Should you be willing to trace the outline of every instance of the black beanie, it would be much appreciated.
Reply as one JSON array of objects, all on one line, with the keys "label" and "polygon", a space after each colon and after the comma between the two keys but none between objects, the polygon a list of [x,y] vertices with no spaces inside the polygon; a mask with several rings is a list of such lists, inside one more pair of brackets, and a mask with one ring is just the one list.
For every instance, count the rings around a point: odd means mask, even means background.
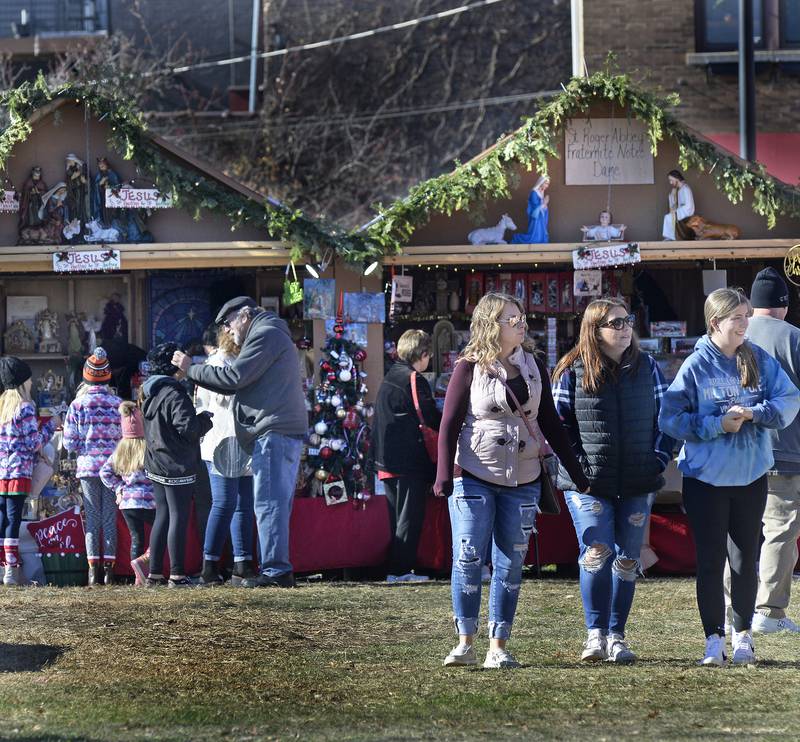
[{"label": "black beanie", "polygon": [[789,307],[789,294],[787,285],[780,273],[772,267],[768,267],[758,273],[752,285],[750,302],[754,308],[776,308]]},{"label": "black beanie", "polygon": [[155,375],[160,375],[173,376],[181,370],[172,364],[171,360],[174,353],[180,349],[176,343],[171,342],[161,344],[150,350],[147,356],[147,361],[150,368],[150,374]]},{"label": "black beanie", "polygon": [[0,357],[0,384],[4,390],[14,389],[22,385],[26,381],[32,377],[32,373],[28,364],[18,358],[11,356]]}]

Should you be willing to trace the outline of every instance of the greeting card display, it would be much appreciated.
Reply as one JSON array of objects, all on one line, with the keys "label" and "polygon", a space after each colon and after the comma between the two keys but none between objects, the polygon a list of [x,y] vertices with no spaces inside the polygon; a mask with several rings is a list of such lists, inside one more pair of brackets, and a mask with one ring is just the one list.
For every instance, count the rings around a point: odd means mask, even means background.
[{"label": "greeting card display", "polygon": [[560,283],[559,274],[554,273],[552,274],[546,274],[545,283],[545,311],[548,313],[558,313],[560,306]]},{"label": "greeting card display", "polygon": [[486,273],[484,280],[484,293],[498,292],[500,288],[499,274],[493,273]]},{"label": "greeting card display", "polygon": [[514,273],[512,280],[512,294],[521,304],[526,312],[528,305],[528,288],[527,275],[522,273]]},{"label": "greeting card display", "polygon": [[564,272],[559,274],[559,311],[563,313],[572,312],[574,307],[573,300],[573,276],[571,272]]},{"label": "greeting card display", "polygon": [[511,273],[500,273],[498,276],[498,292],[511,295],[513,294],[513,277]]},{"label": "greeting card display", "polygon": [[484,292],[484,275],[481,273],[468,273],[465,278],[465,296],[464,311],[468,314],[472,314],[474,309]]},{"label": "greeting card display", "polygon": [[529,274],[529,311],[536,313],[545,311],[545,275],[539,273]]}]

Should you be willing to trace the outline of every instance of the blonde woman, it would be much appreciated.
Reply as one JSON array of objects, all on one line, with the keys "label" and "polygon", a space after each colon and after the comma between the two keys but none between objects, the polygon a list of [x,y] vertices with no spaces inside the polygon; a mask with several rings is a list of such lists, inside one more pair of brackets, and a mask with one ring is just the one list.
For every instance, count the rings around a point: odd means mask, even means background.
[{"label": "blonde woman", "polygon": [[624,302],[616,299],[597,299],[588,305],[581,322],[578,344],[559,361],[553,373],[555,404],[575,451],[586,469],[591,485],[591,494],[580,494],[563,467],[559,479],[578,536],[581,593],[588,637],[580,660],[590,662],[604,660],[631,665],[637,658],[625,639],[626,624],[633,601],[636,581],[640,568],[640,552],[654,494],[663,486],[662,474],[672,456],[674,441],[657,429],[658,411],[667,384],[653,358],[640,352],[634,330],[635,316],[630,314]]},{"label": "blonde woman", "polygon": [[3,546],[4,573],[3,585],[19,585],[19,532],[25,500],[31,490],[31,479],[37,451],[47,444],[61,421],[59,416],[53,416],[39,428],[35,407],[30,397],[32,371],[25,362],[15,357],[5,356],[0,359],[0,382],[3,391],[0,397],[0,536]]},{"label": "blonde woman", "polygon": [[144,459],[146,446],[142,413],[133,402],[125,401],[119,407],[122,437],[111,456],[100,469],[100,478],[105,486],[116,495],[116,503],[126,523],[131,537],[130,552],[131,566],[134,572],[137,585],[143,585],[149,569],[149,552],[145,552],[145,524],[152,526],[155,518],[155,503],[152,483],[146,476],[144,469]]},{"label": "blonde woman", "polygon": [[722,666],[725,661],[725,612],[723,578],[726,557],[731,564],[731,597],[733,609],[732,660],[734,664],[753,664],[755,659],[751,628],[757,589],[757,562],[761,521],[767,497],[767,472],[774,466],[770,429],[783,429],[792,422],[800,408],[800,393],[774,358],[745,339],[751,308],[746,297],[739,289],[716,289],[706,300],[704,310],[707,334],[700,339],[664,396],[659,418],[660,428],[670,436],[685,441],[677,463],[683,474],[683,501],[695,538],[697,562],[697,601],[706,638],[706,649],[701,665]]},{"label": "blonde woman", "polygon": [[[574,454],[554,406],[547,372],[526,339],[527,320],[523,306],[513,296],[490,292],[479,300],[472,317],[470,341],[459,359],[448,386],[440,431],[437,476],[433,492],[438,496],[450,496],[449,506],[453,543],[452,596],[455,625],[460,641],[443,662],[445,666],[465,666],[477,664],[473,641],[478,626],[481,591],[481,570],[488,543],[492,543],[491,561],[494,567],[490,585],[489,612],[489,645],[484,668],[513,668],[521,666],[505,646],[510,636],[520,590],[523,564],[534,525],[540,493],[540,445],[544,434],[581,492],[590,486]],[[533,436],[521,418],[520,409],[532,426]]]}]

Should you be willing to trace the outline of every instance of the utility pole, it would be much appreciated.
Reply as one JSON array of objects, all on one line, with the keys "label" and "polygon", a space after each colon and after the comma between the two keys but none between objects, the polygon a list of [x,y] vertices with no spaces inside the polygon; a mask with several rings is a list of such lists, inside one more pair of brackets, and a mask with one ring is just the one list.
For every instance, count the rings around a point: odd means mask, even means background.
[{"label": "utility pole", "polygon": [[252,13],[251,47],[250,70],[249,103],[248,110],[251,115],[255,113],[256,98],[257,76],[258,43],[259,35],[260,7],[261,0],[253,0]]},{"label": "utility pole", "polygon": [[738,52],[739,100],[740,157],[749,161],[754,161],[756,157],[755,87],[755,72],[753,30],[753,0],[738,0],[739,22]]},{"label": "utility pole", "polygon": [[584,27],[583,0],[571,0],[571,37],[572,59],[572,77],[581,77],[585,76],[584,52]]}]

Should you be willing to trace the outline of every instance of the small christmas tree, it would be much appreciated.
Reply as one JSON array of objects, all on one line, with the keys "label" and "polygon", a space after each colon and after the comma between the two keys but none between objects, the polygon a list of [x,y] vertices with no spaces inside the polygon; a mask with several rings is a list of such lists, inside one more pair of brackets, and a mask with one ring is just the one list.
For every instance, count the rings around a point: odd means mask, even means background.
[{"label": "small christmas tree", "polygon": [[[334,335],[328,337],[322,350],[325,357],[320,361],[319,384],[308,391],[308,405],[310,412],[310,424],[305,465],[305,473],[311,483],[309,493],[313,496],[340,491],[353,501],[354,506],[365,503],[373,494],[373,465],[370,453],[371,441],[370,429],[366,421],[372,415],[373,407],[364,401],[367,390],[366,375],[361,366],[367,357],[366,351],[355,343],[344,338],[344,326],[340,312],[334,325]],[[334,484],[340,482],[343,487],[338,491]],[[336,497],[327,497],[329,504],[335,501]]]}]

